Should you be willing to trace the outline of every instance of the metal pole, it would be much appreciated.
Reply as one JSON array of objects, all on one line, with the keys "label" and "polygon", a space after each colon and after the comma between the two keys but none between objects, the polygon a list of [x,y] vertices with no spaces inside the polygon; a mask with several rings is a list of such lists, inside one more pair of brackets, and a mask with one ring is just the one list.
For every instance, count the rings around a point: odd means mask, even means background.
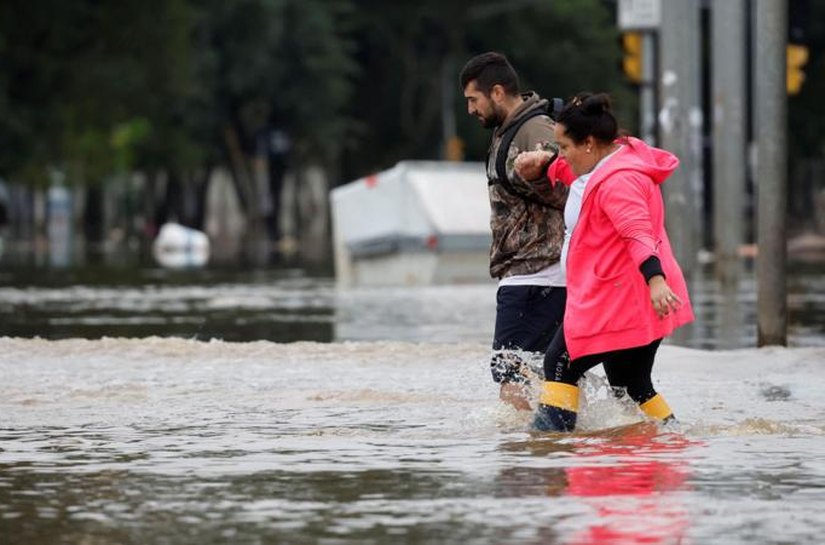
[{"label": "metal pole", "polygon": [[787,295],[785,270],[786,260],[787,156],[786,46],[787,42],[787,0],[756,0],[756,63],[754,74],[756,84],[755,119],[757,126],[757,242],[758,249],[757,268],[757,315],[758,345],[787,345]]},{"label": "metal pole", "polygon": [[653,32],[648,31],[642,33],[642,80],[640,90],[640,100],[641,138],[650,145],[656,145],[656,139],[655,90],[656,80],[655,38]]},{"label": "metal pole", "polygon": [[700,238],[699,207],[702,177],[701,162],[701,135],[702,117],[700,104],[701,94],[699,1],[693,0],[662,0],[662,24],[659,44],[661,64],[659,125],[661,146],[677,155],[681,162],[681,166],[662,187],[667,209],[667,226],[676,257],[687,276],[692,277],[697,265],[697,254]]},{"label": "metal pole", "polygon": [[745,29],[746,17],[744,0],[727,0],[712,4],[712,55],[714,206],[714,239],[717,276],[721,279],[737,278],[739,261],[737,252],[744,239],[744,198],[747,163],[745,136],[745,106],[746,102],[745,85]]},{"label": "metal pole", "polygon": [[735,348],[741,335],[741,313],[738,302],[738,286],[741,273],[741,262],[738,251],[744,240],[744,200],[747,164],[746,143],[746,101],[745,74],[746,13],[744,0],[727,0],[711,4],[712,62],[713,171],[713,236],[715,255],[715,275],[720,284],[721,299],[718,311],[720,348]]},{"label": "metal pole", "polygon": [[450,159],[448,147],[448,143],[456,137],[456,131],[455,108],[454,102],[455,98],[455,65],[453,55],[447,55],[444,59],[442,65],[441,84],[442,82],[441,103],[442,137],[441,155],[443,159]]},{"label": "metal pole", "polygon": [[[695,282],[699,273],[697,257],[700,239],[700,206],[702,190],[701,142],[702,115],[701,110],[700,31],[699,2],[695,0],[662,0],[662,20],[659,43],[660,58],[659,145],[679,156],[681,165],[663,186],[668,234],[676,257],[682,268],[689,286]],[[678,344],[685,344],[694,336],[695,324],[678,329],[672,339]]]},{"label": "metal pole", "polygon": [[737,251],[744,241],[744,202],[747,165],[746,132],[745,54],[746,34],[746,19],[745,0],[727,0],[711,4],[712,81],[713,149],[713,241],[716,258],[715,273],[720,285],[720,299],[718,307],[719,348],[736,348],[741,335],[743,318],[738,299],[742,264]]}]

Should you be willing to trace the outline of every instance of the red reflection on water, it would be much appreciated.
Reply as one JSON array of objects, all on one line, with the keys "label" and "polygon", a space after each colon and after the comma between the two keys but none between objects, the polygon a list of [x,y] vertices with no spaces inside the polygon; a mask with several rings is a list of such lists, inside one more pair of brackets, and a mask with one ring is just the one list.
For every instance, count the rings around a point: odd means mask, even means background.
[{"label": "red reflection on water", "polygon": [[564,494],[584,498],[585,502],[596,510],[598,517],[588,528],[573,535],[567,545],[617,545],[638,544],[653,545],[682,543],[688,524],[687,512],[675,492],[686,489],[684,484],[688,476],[688,467],[681,460],[670,460],[668,454],[675,454],[696,443],[674,434],[662,435],[654,424],[644,424],[610,434],[606,440],[597,440],[575,450],[586,463],[588,457],[616,457],[616,462],[607,464],[594,460],[593,465],[584,465],[565,469],[568,484]]}]

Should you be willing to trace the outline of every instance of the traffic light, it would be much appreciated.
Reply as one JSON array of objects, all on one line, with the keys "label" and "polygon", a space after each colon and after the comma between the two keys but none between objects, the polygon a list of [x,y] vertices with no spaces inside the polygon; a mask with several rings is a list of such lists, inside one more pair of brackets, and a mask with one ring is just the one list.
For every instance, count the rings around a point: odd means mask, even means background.
[{"label": "traffic light", "polygon": [[623,70],[628,79],[634,83],[638,84],[642,82],[642,36],[640,32],[625,32],[622,36],[622,44],[624,52],[622,63]]},{"label": "traffic light", "polygon": [[787,91],[789,95],[794,95],[798,94],[805,79],[805,74],[802,67],[807,63],[809,56],[809,51],[806,46],[797,44],[788,44],[786,50],[787,72]]}]

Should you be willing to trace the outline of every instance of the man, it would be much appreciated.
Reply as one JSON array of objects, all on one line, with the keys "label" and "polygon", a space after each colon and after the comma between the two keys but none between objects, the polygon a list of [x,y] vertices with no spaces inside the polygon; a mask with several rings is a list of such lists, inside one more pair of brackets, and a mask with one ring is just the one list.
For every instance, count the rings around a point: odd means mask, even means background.
[{"label": "man", "polygon": [[460,80],[470,115],[476,116],[485,128],[494,129],[486,165],[491,211],[492,243],[490,253],[490,273],[499,283],[491,368],[494,381],[500,384],[500,399],[520,410],[531,410],[529,399],[529,361],[537,353],[542,356],[562,320],[566,295],[563,275],[559,262],[564,230],[563,211],[568,189],[562,184],[552,185],[542,176],[535,180],[523,180],[514,172],[513,163],[519,152],[554,148],[552,119],[548,115],[548,102],[533,92],[520,93],[518,76],[505,56],[493,51],[471,58],[461,71]]}]

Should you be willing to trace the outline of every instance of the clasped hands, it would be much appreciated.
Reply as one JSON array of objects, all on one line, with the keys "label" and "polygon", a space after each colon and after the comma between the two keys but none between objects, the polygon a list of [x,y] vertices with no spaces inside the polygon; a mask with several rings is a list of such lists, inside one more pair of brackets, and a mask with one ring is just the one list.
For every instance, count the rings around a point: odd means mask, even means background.
[{"label": "clasped hands", "polygon": [[552,152],[543,150],[537,150],[535,151],[526,151],[521,153],[515,158],[514,167],[516,174],[523,180],[534,180],[543,177],[548,166],[554,154]]}]

